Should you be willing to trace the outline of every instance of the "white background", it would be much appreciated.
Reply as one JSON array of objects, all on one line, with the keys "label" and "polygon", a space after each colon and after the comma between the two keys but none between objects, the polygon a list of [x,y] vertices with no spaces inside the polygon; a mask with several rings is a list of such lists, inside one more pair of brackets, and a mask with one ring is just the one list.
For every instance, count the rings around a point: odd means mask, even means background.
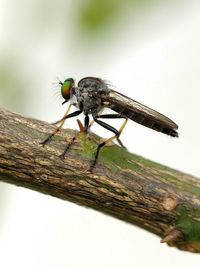
[{"label": "white background", "polygon": [[[131,122],[126,127],[121,139],[131,152],[191,174],[200,177],[199,151],[200,145],[199,137],[200,133],[199,119],[200,115],[199,99],[200,95],[200,51],[200,3],[196,1],[182,1],[150,7],[144,10],[140,10],[132,17],[131,10],[127,10],[127,15],[116,27],[115,33],[105,37],[105,41],[99,39],[99,46],[91,39],[89,43],[73,34],[75,20],[69,19],[76,14],[76,4],[72,1],[67,1],[69,6],[69,17],[68,25],[64,30],[61,26],[65,15],[62,9],[63,1],[58,1],[48,7],[46,0],[40,15],[36,11],[36,4],[22,1],[6,1],[0,0],[0,53],[2,60],[8,60],[22,81],[25,91],[16,95],[6,92],[6,84],[1,91],[0,105],[9,109],[28,116],[51,122],[61,118],[65,108],[61,106],[61,101],[54,97],[55,87],[52,83],[57,76],[61,79],[73,76],[77,81],[84,76],[97,76],[110,80],[117,90],[130,97],[165,114],[179,124],[180,138],[175,140]],[[158,267],[171,266],[199,266],[199,255],[179,251],[164,244],[160,244],[158,237],[134,226],[83,207],[26,189],[0,183],[0,260],[1,266],[40,267],[68,266],[72,267],[81,266],[105,266],[117,266],[121,267],[138,266]],[[60,14],[57,19],[55,28],[48,15],[51,10]],[[110,136],[105,130],[95,126],[92,130],[102,136]],[[44,27],[39,33],[36,18],[44,19]],[[63,31],[68,31],[69,41],[65,43],[62,39]],[[66,127],[76,128],[76,122],[72,120],[66,123]],[[26,104],[23,108],[18,103],[25,93]],[[48,32],[44,31],[47,24],[52,29]],[[15,98],[15,104],[11,103],[10,98]]]}]

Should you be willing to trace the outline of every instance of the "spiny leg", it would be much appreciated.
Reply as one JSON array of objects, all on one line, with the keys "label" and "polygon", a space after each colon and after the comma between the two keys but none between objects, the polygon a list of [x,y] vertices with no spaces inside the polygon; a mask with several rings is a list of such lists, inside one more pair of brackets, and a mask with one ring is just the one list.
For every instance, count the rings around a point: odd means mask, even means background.
[{"label": "spiny leg", "polygon": [[64,115],[61,119],[55,122],[51,123],[53,125],[57,124],[62,123],[63,120],[65,120],[65,118],[68,114],[71,108],[72,104],[70,104],[67,109],[67,110]]},{"label": "spiny leg", "polygon": [[[115,118],[113,119],[120,118],[126,118],[126,117],[120,114],[104,114],[102,115],[97,115],[96,118],[105,118],[110,119]],[[117,138],[117,140],[120,146],[124,148],[125,148],[123,144],[119,138]],[[90,123],[88,127],[88,129],[90,129],[94,123],[95,122],[94,118]],[[78,122],[80,130],[81,132],[81,125],[79,124],[80,122],[80,121]]]},{"label": "spiny leg", "polygon": [[58,127],[54,130],[52,134],[51,134],[42,142],[40,143],[43,145],[44,145],[51,140],[51,139],[62,127],[66,119],[69,118],[76,116],[78,116],[82,111],[83,110],[79,110],[69,114],[66,113],[69,112],[69,107],[67,111],[68,112],[66,112],[64,117],[60,120],[57,122],[55,123],[60,123],[59,127]]},{"label": "spiny leg", "polygon": [[118,138],[122,132],[128,120],[128,118],[125,118],[125,120],[121,126],[119,130],[117,130],[113,127],[101,121],[100,121],[94,117],[94,121],[101,125],[101,126],[114,133],[115,135],[111,137],[99,144],[96,151],[95,158],[93,162],[90,167],[90,171],[92,171],[97,162],[100,150],[103,146],[112,141],[116,138]]},{"label": "spiny leg", "polygon": [[[78,119],[77,122],[79,126],[80,130],[80,132],[85,132],[83,133],[87,132],[89,125],[89,117],[87,113],[85,116],[84,123],[84,127],[82,124]],[[79,131],[72,139],[71,141],[66,147],[64,151],[60,156],[61,157],[65,157],[66,154],[69,149],[75,141],[78,135],[79,135]]]},{"label": "spiny leg", "polygon": [[76,134],[67,145],[64,150],[62,154],[58,156],[61,158],[64,158],[67,152],[71,146],[74,142],[78,134]]},{"label": "spiny leg", "polygon": [[[119,113],[117,114],[107,114],[97,115],[96,118],[102,118],[111,119],[115,119],[119,118],[122,119],[122,118],[126,119],[127,118],[123,115]],[[116,139],[121,147],[125,148],[125,147],[119,138],[119,136],[117,136]]]},{"label": "spiny leg", "polygon": [[60,124],[45,140],[40,143],[41,144],[44,146],[47,142],[49,142],[54,135],[61,129],[65,121],[64,117],[67,115],[68,115],[69,112],[72,105],[71,103],[68,107],[67,111],[66,111],[64,116],[58,121],[52,124],[57,124],[61,123]]}]

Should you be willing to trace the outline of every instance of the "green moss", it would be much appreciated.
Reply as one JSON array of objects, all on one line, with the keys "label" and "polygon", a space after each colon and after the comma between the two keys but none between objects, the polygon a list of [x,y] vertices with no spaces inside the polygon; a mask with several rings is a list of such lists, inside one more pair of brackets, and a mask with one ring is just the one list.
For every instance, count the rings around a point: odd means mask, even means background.
[{"label": "green moss", "polygon": [[198,246],[200,247],[200,207],[194,209],[187,207],[182,206],[178,206],[177,208],[178,218],[176,222],[176,228],[180,230],[184,235],[184,237],[185,241],[192,242],[193,242]]},{"label": "green moss", "polygon": [[[177,187],[188,192],[199,196],[200,198],[200,188],[196,186],[196,187],[191,184],[192,183],[187,183],[185,180],[184,182],[180,179],[174,175],[174,176],[167,173],[163,173],[163,178],[168,181],[169,181],[171,185],[172,184],[176,185],[176,187]],[[176,172],[170,169],[169,170],[169,171],[174,172]]]},{"label": "green moss", "polygon": [[81,143],[81,144],[83,148],[79,153],[80,154],[88,159],[94,159],[94,156],[97,148],[97,144],[96,144],[92,141],[90,139],[86,139],[80,135],[79,136]]},{"label": "green moss", "polygon": [[102,150],[99,156],[99,160],[113,168],[111,169],[116,171],[120,168],[125,169],[130,169],[135,171],[139,171],[141,168],[133,159],[133,155],[124,149],[121,148],[115,145],[112,146],[106,147],[105,146]]},{"label": "green moss", "polygon": [[[137,162],[139,161],[140,157],[130,153],[126,150],[116,145],[112,145],[114,146],[106,146],[101,149],[98,160],[99,162],[103,162],[104,164],[109,166],[114,172],[119,170],[120,168],[125,169],[130,169],[135,171],[139,171],[143,169],[142,168],[139,163],[138,165]],[[87,139],[82,141],[83,150],[80,151],[81,155],[89,159],[94,159],[98,144],[98,141],[96,144],[92,141]]]}]

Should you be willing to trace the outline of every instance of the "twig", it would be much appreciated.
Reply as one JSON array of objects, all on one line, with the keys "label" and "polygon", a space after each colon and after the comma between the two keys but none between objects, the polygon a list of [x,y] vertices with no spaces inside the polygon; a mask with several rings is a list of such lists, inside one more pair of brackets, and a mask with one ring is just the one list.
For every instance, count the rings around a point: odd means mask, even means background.
[{"label": "twig", "polygon": [[92,173],[87,171],[93,159],[100,138],[92,134],[87,135],[80,133],[66,155],[64,159],[59,157],[67,145],[78,133],[72,130],[61,130],[44,148],[40,144],[56,127],[34,119],[25,118],[19,115],[0,109],[0,180],[35,190],[90,207],[146,229],[162,237],[162,241],[181,249],[193,252],[200,252],[200,180],[193,177],[145,159],[130,153],[116,145],[107,146],[102,149],[99,160]]}]

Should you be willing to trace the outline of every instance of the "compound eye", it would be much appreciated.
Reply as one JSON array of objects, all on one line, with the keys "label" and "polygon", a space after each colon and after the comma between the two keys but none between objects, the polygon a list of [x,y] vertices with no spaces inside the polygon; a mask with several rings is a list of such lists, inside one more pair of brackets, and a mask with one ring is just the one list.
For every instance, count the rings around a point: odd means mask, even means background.
[{"label": "compound eye", "polygon": [[61,92],[62,96],[65,100],[66,103],[70,98],[71,94],[71,90],[74,85],[74,80],[71,78],[66,79],[62,84],[61,82]]}]

